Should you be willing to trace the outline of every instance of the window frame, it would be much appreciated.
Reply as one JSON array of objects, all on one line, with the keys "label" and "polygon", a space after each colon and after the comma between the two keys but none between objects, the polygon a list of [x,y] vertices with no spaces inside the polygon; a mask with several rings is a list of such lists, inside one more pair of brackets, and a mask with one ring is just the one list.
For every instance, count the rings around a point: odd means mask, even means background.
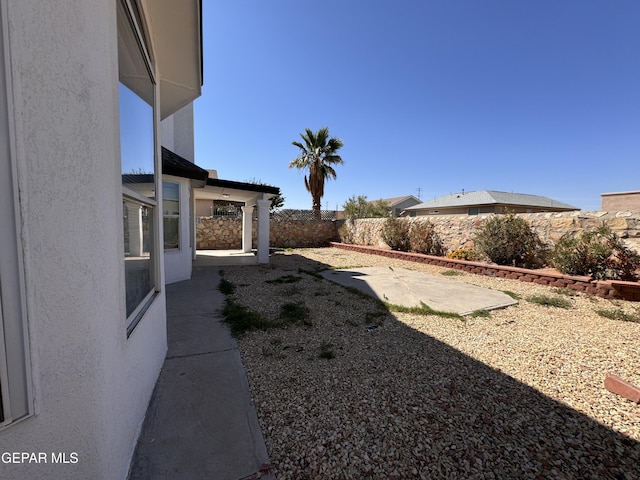
[{"label": "window frame", "polygon": [[4,227],[0,230],[0,243],[4,246],[0,251],[0,431],[34,415],[34,411],[28,330],[25,281],[22,246],[20,239],[20,219],[17,172],[12,111],[11,79],[6,68],[10,56],[8,48],[6,2],[0,1],[0,171],[4,172],[0,177],[0,218]]},{"label": "window frame", "polygon": [[[163,187],[162,190],[163,194],[162,201],[163,233],[163,248],[165,252],[177,251],[181,251],[183,246],[181,231],[181,200],[182,186],[179,182],[168,180],[162,180]],[[165,184],[169,184],[177,186],[177,199],[167,199],[171,201],[177,201],[178,205],[178,214],[171,214],[165,213],[164,205],[165,199],[165,193],[168,189],[165,190]],[[177,231],[178,236],[177,243],[177,247],[167,247],[166,236],[166,232],[164,220],[168,218],[175,218],[178,220]]]},{"label": "window frame", "polygon": [[[119,0],[117,9],[122,8],[127,18],[128,27],[135,40],[135,46],[141,54],[153,90],[152,99],[153,157],[153,189],[156,197],[149,197],[122,184],[122,200],[140,204],[151,209],[152,223],[150,238],[150,290],[127,316],[126,293],[126,281],[124,230],[121,236],[122,245],[124,281],[124,312],[126,320],[126,333],[129,338],[161,290],[162,284],[161,267],[162,247],[162,218],[157,199],[162,197],[162,189],[159,139],[158,130],[160,122],[159,101],[159,85],[156,79],[154,58],[148,45],[143,13],[137,0]],[[120,138],[122,138],[122,125],[120,125]],[[118,39],[122,33],[118,27]],[[132,45],[127,44],[127,48],[132,48]],[[122,158],[120,158],[121,166],[122,173]]]}]

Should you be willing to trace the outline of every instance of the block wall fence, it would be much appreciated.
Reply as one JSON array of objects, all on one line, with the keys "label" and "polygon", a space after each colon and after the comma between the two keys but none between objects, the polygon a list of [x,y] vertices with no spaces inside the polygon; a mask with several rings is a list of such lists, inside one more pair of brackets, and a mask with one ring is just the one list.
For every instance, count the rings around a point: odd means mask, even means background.
[{"label": "block wall fence", "polygon": [[[294,220],[270,221],[270,246],[284,248],[325,246],[332,241],[341,241],[339,230],[342,225],[346,225],[353,239],[348,243],[381,247],[387,247],[380,236],[384,219],[372,218],[373,219],[308,221]],[[640,252],[640,212],[560,212],[556,213],[534,213],[517,215],[527,220],[543,241],[550,244],[555,243],[565,233],[575,234],[605,225],[610,227],[630,247]],[[198,249],[241,249],[242,221],[238,218],[213,217],[199,217],[196,227],[196,244]],[[450,215],[406,218],[407,222],[431,221],[448,251],[463,247],[472,247],[474,231],[490,214],[474,216]],[[257,221],[253,220],[254,248],[257,237]]]},{"label": "block wall fence", "polygon": [[[332,241],[339,240],[338,229],[343,222],[338,220],[294,220],[282,221],[270,221],[270,246],[282,248],[294,248],[326,246]],[[240,249],[242,245],[242,220],[238,218],[214,217],[200,217],[196,225],[196,243],[197,249]],[[257,249],[257,222],[254,218],[252,229],[252,247]]]},{"label": "block wall fence", "polygon": [[[542,270],[531,270],[410,253],[393,251],[382,241],[381,232],[385,219],[373,218],[369,219],[318,221],[305,221],[295,220],[270,222],[270,246],[281,248],[317,247],[330,245],[341,248],[431,264],[478,274],[509,278],[562,288],[567,288],[603,297],[640,301],[640,282],[595,281],[587,277],[569,276]],[[640,212],[558,212],[546,213],[517,214],[525,219],[545,242],[551,244],[567,233],[574,235],[602,226],[608,226],[631,248],[640,252]],[[200,217],[196,226],[196,244],[198,249],[241,249],[242,222],[239,218]],[[490,214],[475,216],[448,215],[428,217],[442,239],[447,250],[473,246],[473,232]],[[349,233],[349,243],[341,243],[340,228],[344,225]],[[257,221],[253,221],[253,248],[257,246]],[[427,217],[415,217],[405,219],[409,222],[425,222]]]}]

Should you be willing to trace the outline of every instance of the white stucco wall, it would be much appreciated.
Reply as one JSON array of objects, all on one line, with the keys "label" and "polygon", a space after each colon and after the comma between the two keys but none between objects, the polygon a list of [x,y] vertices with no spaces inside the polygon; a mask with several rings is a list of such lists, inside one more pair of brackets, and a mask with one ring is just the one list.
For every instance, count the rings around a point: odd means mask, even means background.
[{"label": "white stucco wall", "polygon": [[165,251],[165,283],[168,284],[184,280],[191,278],[192,268],[192,253],[190,233],[190,220],[189,213],[190,191],[190,180],[163,174],[163,181],[178,183],[180,187],[180,248],[176,250],[169,250]]},{"label": "white stucco wall", "polygon": [[15,152],[20,195],[21,239],[23,249],[35,416],[0,431],[0,452],[41,452],[77,453],[76,464],[32,463],[28,464],[0,464],[0,478],[125,479],[148,402],[166,353],[166,320],[164,291],[160,293],[129,339],[126,335],[118,115],[118,75],[115,0],[0,0],[9,19],[10,75],[13,85]]},{"label": "white stucco wall", "polygon": [[161,123],[161,139],[162,145],[185,159],[195,163],[194,142],[194,128],[193,103],[191,103],[176,112],[165,119]]}]

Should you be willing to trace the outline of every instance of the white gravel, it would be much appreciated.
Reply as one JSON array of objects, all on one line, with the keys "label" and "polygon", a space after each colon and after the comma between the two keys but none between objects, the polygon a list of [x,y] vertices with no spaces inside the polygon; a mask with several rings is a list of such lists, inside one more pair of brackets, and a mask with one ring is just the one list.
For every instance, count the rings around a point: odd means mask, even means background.
[{"label": "white gravel", "polygon": [[[234,300],[270,318],[277,317],[284,303],[304,303],[310,310],[311,325],[246,333],[238,342],[275,475],[280,479],[408,479],[549,479],[640,479],[640,406],[605,390],[603,383],[608,372],[640,386],[639,338],[640,324],[606,319],[596,314],[595,310],[619,308],[631,313],[640,305],[579,294],[569,297],[545,286],[463,273],[446,278],[494,289],[513,292],[523,297],[518,305],[491,312],[490,317],[456,319],[387,312],[378,303],[311,274],[319,269],[391,265],[439,275],[447,269],[330,248],[296,250],[274,254],[268,266],[224,267],[224,278],[237,285]],[[530,295],[549,295],[572,299],[570,309],[540,306],[523,300]],[[320,358],[322,346],[336,358]],[[288,275],[291,283],[267,282]]]}]

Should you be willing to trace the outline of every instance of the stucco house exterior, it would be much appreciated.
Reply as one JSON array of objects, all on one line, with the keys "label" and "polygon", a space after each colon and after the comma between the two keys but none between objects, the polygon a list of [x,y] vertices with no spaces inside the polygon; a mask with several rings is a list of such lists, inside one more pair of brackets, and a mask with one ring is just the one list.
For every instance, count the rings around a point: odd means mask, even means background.
[{"label": "stucco house exterior", "polygon": [[386,203],[391,207],[392,211],[392,215],[395,217],[399,217],[402,212],[407,208],[412,207],[421,203],[421,200],[412,195],[408,195],[404,196],[396,197],[377,200]]},{"label": "stucco house exterior", "polygon": [[486,213],[524,213],[547,212],[575,211],[579,208],[542,196],[518,193],[512,193],[489,190],[463,192],[446,195],[406,208],[402,215],[407,216],[452,215],[476,215]]},{"label": "stucco house exterior", "polygon": [[[193,257],[193,248],[166,249],[164,232],[172,228],[185,243],[191,235],[188,208],[200,181],[176,170],[163,175],[162,146],[182,159],[193,160],[191,103],[200,95],[202,82],[201,0],[0,0],[0,252],[0,478],[125,479],[147,407],[167,350],[165,284],[171,270],[177,279],[189,275],[190,262],[183,263],[177,257]],[[151,192],[137,190],[122,180],[128,175],[150,174]],[[168,206],[183,206],[164,213],[164,200]]]},{"label": "stucco house exterior", "polygon": [[601,211],[640,211],[640,191],[626,191],[624,192],[601,193]]}]

